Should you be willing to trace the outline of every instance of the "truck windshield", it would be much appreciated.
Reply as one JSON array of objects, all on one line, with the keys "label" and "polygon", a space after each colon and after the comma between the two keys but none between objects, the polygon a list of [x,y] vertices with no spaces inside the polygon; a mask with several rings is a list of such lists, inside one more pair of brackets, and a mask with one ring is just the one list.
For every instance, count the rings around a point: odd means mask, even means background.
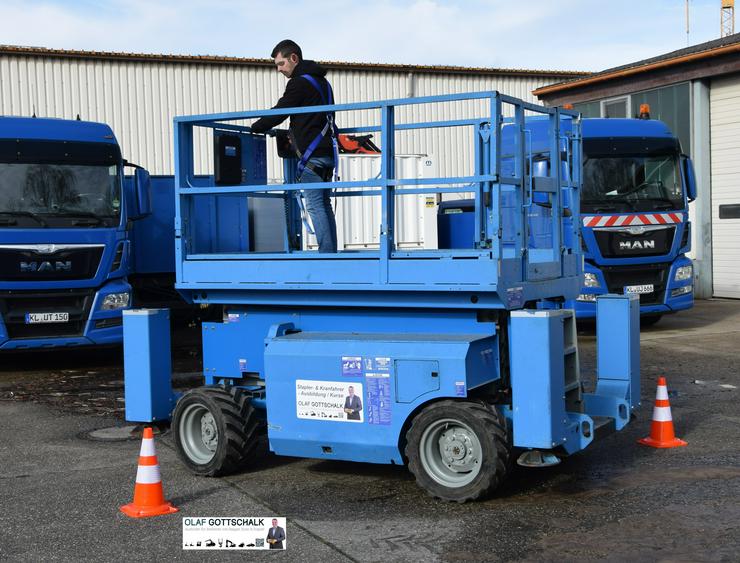
[{"label": "truck windshield", "polygon": [[39,226],[62,227],[97,226],[113,226],[118,223],[120,211],[120,167],[116,165],[98,165],[43,163],[0,162],[0,226]]},{"label": "truck windshield", "polygon": [[679,168],[679,160],[675,154],[658,154],[646,155],[631,155],[588,157],[584,160],[581,208],[583,212],[592,213],[666,210],[678,210],[684,207],[683,193]]}]

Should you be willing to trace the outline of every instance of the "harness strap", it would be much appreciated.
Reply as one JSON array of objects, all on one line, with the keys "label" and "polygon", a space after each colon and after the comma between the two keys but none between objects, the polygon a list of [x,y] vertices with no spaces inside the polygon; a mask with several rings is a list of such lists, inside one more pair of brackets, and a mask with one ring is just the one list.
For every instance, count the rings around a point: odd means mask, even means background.
[{"label": "harness strap", "polygon": [[[334,121],[334,116],[327,111],[326,116],[327,123],[322,130],[309,145],[302,156],[294,143],[296,150],[300,156],[300,160],[297,166],[297,179],[300,179],[312,154],[328,132],[331,136],[334,154],[334,166],[333,181],[338,181],[339,151],[337,137],[338,133],[336,125]],[[333,92],[331,86],[327,80],[327,95],[325,95],[317,80],[309,74],[305,74],[300,76],[306,79],[314,88],[319,93],[321,100],[324,105],[329,105],[333,104]]]},{"label": "harness strap", "polygon": [[299,192],[294,192],[294,196],[297,201],[301,217],[302,222],[308,234],[315,235],[315,232],[309,220],[309,216],[301,193]]},{"label": "harness strap", "polygon": [[[315,169],[308,162],[312,154],[318,146],[327,133],[331,134],[332,141],[334,152],[334,161],[333,180],[338,182],[339,178],[337,173],[339,160],[338,155],[337,131],[332,114],[327,112],[326,117],[327,122],[323,129],[313,140],[302,155],[299,149],[292,131],[289,131],[294,149],[299,158],[296,173],[296,179],[299,181],[304,171],[307,167],[315,172]],[[323,105],[328,105],[333,104],[333,94],[331,86],[327,80],[328,104],[327,99],[317,80],[311,75],[306,74],[301,76],[307,80],[316,89],[320,96]],[[305,206],[301,192],[296,191],[294,194],[298,204],[302,221],[308,233],[313,235],[315,233],[309,220],[309,215]]]}]

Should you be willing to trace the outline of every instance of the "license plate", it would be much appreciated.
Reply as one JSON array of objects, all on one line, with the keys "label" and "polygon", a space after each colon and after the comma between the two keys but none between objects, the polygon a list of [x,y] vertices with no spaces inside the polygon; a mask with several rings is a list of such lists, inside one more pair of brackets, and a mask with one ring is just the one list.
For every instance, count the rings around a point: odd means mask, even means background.
[{"label": "license plate", "polygon": [[69,312],[50,312],[48,313],[27,313],[25,317],[25,324],[50,323],[64,323],[69,322]]},{"label": "license plate", "polygon": [[654,292],[654,284],[645,284],[644,285],[640,285],[624,286],[624,294],[632,293],[635,294],[648,294]]}]

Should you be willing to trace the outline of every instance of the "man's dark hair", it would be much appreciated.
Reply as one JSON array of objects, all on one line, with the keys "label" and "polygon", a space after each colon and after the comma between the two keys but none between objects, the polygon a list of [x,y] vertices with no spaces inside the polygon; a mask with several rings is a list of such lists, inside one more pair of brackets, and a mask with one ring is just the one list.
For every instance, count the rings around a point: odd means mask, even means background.
[{"label": "man's dark hair", "polygon": [[272,59],[276,57],[278,53],[285,58],[289,58],[291,54],[296,54],[299,61],[303,61],[302,51],[298,44],[291,40],[287,39],[279,42],[274,48],[271,54]]}]

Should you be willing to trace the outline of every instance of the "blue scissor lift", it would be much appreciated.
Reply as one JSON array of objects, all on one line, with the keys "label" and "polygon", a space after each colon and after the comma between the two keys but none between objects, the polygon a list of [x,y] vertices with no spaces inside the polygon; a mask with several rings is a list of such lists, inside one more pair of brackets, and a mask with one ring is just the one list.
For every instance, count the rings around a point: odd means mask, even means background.
[{"label": "blue scissor lift", "polygon": [[[239,470],[251,460],[259,434],[266,429],[271,451],[281,455],[408,465],[422,487],[438,498],[461,501],[479,498],[499,485],[512,467],[515,447],[523,450],[522,464],[546,464],[581,450],[602,433],[623,428],[639,400],[639,334],[636,299],[625,296],[600,299],[597,383],[593,393],[586,393],[580,376],[574,314],[560,305],[579,294],[581,269],[578,210],[581,158],[578,114],[531,104],[494,91],[304,108],[181,117],[175,119],[177,288],[194,303],[224,305],[223,322],[203,323],[203,358],[205,385],[176,398],[169,387],[169,338],[165,311],[138,311],[125,317],[127,419],[143,421],[170,418],[179,455],[194,473],[213,476]],[[330,184],[337,198],[375,196],[380,199],[382,221],[378,249],[324,254],[294,248],[302,227],[294,196],[302,190],[327,188],[327,184],[294,184],[295,160],[285,160],[285,183],[267,184],[265,136],[253,134],[245,123],[260,116],[335,111],[339,124],[347,113],[375,116],[374,125],[341,129],[343,133],[375,133],[382,150],[380,175],[360,181],[341,181]],[[474,248],[400,251],[395,245],[396,197],[411,194],[462,194],[475,194]],[[422,179],[395,177],[395,145],[404,136],[435,128],[445,133],[461,128],[469,133],[475,151],[466,176]],[[409,106],[464,104],[476,117],[452,121],[399,122]],[[210,130],[219,161],[214,176],[195,175],[195,131]],[[532,115],[549,121],[550,152],[538,151],[539,165],[534,161],[527,121]],[[274,244],[264,251],[254,233],[271,233]],[[239,173],[224,181],[231,157]],[[281,213],[261,216],[269,203]]]}]

